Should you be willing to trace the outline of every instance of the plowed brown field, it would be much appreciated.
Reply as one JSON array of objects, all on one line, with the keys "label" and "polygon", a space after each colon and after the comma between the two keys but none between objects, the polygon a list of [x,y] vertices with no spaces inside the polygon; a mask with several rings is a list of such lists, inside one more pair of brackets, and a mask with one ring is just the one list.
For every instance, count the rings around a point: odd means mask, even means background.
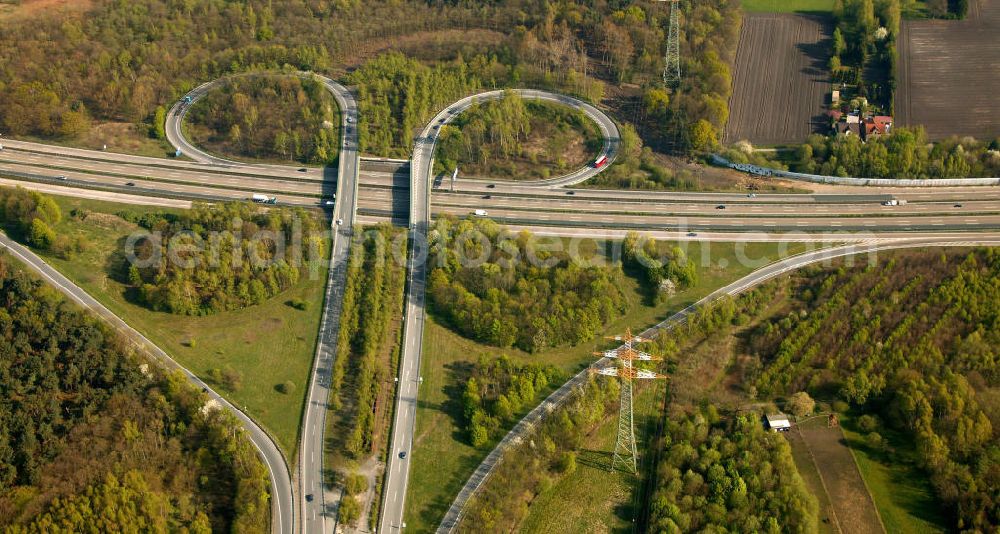
[{"label": "plowed brown field", "polygon": [[736,59],[733,94],[730,100],[731,114],[725,131],[724,142],[731,143],[744,139],[763,145],[801,142],[812,132],[827,130],[823,114],[826,95],[830,88],[826,66],[831,28],[829,21],[821,17],[789,14],[773,14],[755,13],[744,16]]},{"label": "plowed brown field", "polygon": [[961,21],[933,20],[903,21],[899,43],[898,89],[895,104],[896,124],[908,126],[924,125],[931,140],[953,135],[992,138],[1000,135],[1000,29],[1000,0],[971,0],[968,17]]}]

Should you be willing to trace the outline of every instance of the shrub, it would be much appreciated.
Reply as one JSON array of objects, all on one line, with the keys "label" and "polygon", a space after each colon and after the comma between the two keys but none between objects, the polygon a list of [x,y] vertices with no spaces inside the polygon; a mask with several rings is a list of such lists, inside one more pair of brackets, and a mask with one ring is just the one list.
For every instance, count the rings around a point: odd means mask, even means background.
[{"label": "shrub", "polygon": [[881,450],[884,443],[882,436],[876,432],[871,432],[867,434],[865,439],[868,446],[875,450]]},{"label": "shrub", "polygon": [[567,451],[563,455],[560,461],[560,469],[564,474],[568,474],[573,473],[576,469],[577,465],[575,452]]},{"label": "shrub", "polygon": [[240,372],[230,367],[227,367],[221,371],[222,379],[222,384],[231,391],[238,391],[241,386],[241,381],[242,377]]},{"label": "shrub", "polygon": [[877,429],[880,425],[878,417],[873,415],[865,414],[858,418],[858,425],[862,432],[868,433],[872,432]]},{"label": "shrub", "polygon": [[364,475],[357,473],[353,473],[346,478],[344,486],[346,493],[352,496],[360,494],[368,490],[368,480]]},{"label": "shrub", "polygon": [[811,414],[815,407],[815,401],[805,392],[799,392],[794,394],[788,399],[787,408],[791,413],[797,417],[803,417]]},{"label": "shrub", "polygon": [[34,247],[45,250],[51,248],[56,239],[55,232],[40,218],[34,218],[31,222],[28,237],[28,243]]},{"label": "shrub", "polygon": [[277,386],[278,391],[283,394],[289,394],[293,392],[295,388],[295,383],[289,380],[282,383]]},{"label": "shrub", "polygon": [[354,525],[360,517],[361,509],[360,505],[356,498],[347,494],[341,500],[338,512],[339,521],[347,525]]}]

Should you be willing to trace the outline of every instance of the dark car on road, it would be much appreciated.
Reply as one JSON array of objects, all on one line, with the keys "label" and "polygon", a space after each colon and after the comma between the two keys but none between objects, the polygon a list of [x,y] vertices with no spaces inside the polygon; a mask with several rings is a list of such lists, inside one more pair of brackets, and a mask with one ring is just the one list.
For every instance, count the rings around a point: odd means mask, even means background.
[{"label": "dark car on road", "polygon": [[133,182],[128,182],[124,185],[131,187],[135,186],[135,183]]},{"label": "dark car on road", "polygon": [[721,210],[727,209],[726,208],[726,206],[721,204],[716,206],[716,209]]},{"label": "dark car on road", "polygon": [[399,458],[401,459],[405,459],[407,454],[406,455],[406,451],[401,451],[399,454]]}]

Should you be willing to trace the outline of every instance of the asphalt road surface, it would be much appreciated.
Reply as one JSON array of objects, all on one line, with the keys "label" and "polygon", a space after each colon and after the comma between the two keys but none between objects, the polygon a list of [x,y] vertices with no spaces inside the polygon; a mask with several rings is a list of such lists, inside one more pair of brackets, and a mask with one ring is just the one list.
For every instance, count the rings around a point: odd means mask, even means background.
[{"label": "asphalt road surface", "polygon": [[327,492],[324,483],[324,437],[330,392],[329,388],[339,331],[348,255],[357,204],[357,190],[359,162],[357,147],[357,103],[348,89],[324,77],[322,82],[333,94],[341,109],[342,146],[336,173],[330,168],[326,183],[336,182],[336,200],[331,222],[332,238],[332,263],[328,273],[323,314],[304,415],[299,455],[299,503],[301,511],[302,532],[323,533],[334,528],[339,496]]},{"label": "asphalt road surface", "polygon": [[[939,238],[916,240],[893,240],[875,243],[856,243],[809,252],[778,261],[755,271],[717,290],[638,335],[644,338],[653,338],[659,331],[671,329],[683,323],[687,316],[702,306],[708,305],[725,296],[736,296],[780,275],[814,263],[828,262],[836,258],[852,255],[867,255],[894,249],[950,246],[1000,246],[1000,234],[959,241],[943,240]],[[484,459],[466,482],[447,511],[438,529],[438,534],[449,534],[460,523],[465,504],[487,480],[508,449],[528,438],[539,421],[570,398],[574,389],[584,384],[593,368],[598,368],[603,358],[596,361],[593,367],[580,372],[551,394],[516,424]]]},{"label": "asphalt road surface", "polygon": [[[410,164],[409,226],[412,248],[407,268],[407,292],[405,302],[403,344],[398,380],[396,404],[386,471],[382,516],[379,523],[379,532],[388,533],[404,528],[405,499],[408,485],[410,455],[415,426],[417,394],[420,381],[420,364],[425,316],[425,302],[426,262],[413,259],[423,259],[424,253],[416,248],[425,242],[431,221],[431,185],[433,181],[433,160],[436,141],[441,126],[450,122],[475,102],[499,98],[503,92],[493,91],[465,98],[437,114],[416,138]],[[617,153],[619,142],[618,130],[612,120],[591,106],[569,97],[531,90],[520,90],[521,97],[556,101],[582,110],[597,122],[606,139],[602,153],[612,162]],[[579,183],[606,169],[607,165],[600,168],[586,167],[564,176],[535,183],[539,186],[554,187]]]},{"label": "asphalt road surface", "polygon": [[155,357],[167,368],[180,369],[194,386],[205,391],[210,400],[214,400],[238,418],[252,443],[257,447],[270,473],[272,489],[271,495],[272,507],[272,530],[284,534],[293,532],[293,506],[291,478],[284,457],[276,444],[265,431],[244,413],[218,394],[199,378],[173,360],[161,349],[137,331],[133,329],[99,302],[28,249],[10,239],[5,234],[0,234],[0,246],[71,300],[92,311],[127,339],[132,340],[139,348]]},{"label": "asphalt road surface", "polygon": [[[280,204],[326,208],[327,201],[337,196],[331,219],[343,219],[343,226],[333,225],[333,249],[321,333],[308,394],[298,468],[298,502],[294,509],[302,518],[295,530],[330,531],[338,497],[322,491],[323,435],[330,373],[337,334],[350,229],[358,222],[407,221],[414,243],[423,243],[430,221],[432,191],[438,212],[464,216],[477,209],[488,209],[490,217],[519,229],[530,229],[540,234],[619,238],[630,228],[673,239],[849,241],[889,237],[966,239],[971,234],[983,235],[1000,228],[1000,188],[978,187],[919,188],[836,188],[836,194],[783,194],[691,193],[562,189],[582,182],[602,170],[588,166],[562,177],[539,181],[512,183],[459,179],[454,190],[433,180],[433,150],[438,130],[475,102],[501,96],[499,90],[463,99],[439,113],[416,139],[411,161],[359,161],[357,150],[357,108],[348,90],[330,80],[319,77],[341,104],[343,141],[339,169],[301,168],[234,162],[202,152],[184,139],[180,125],[189,105],[178,102],[168,114],[168,137],[188,159],[161,159],[6,140],[0,154],[0,176],[22,180],[26,187],[77,191],[80,196],[125,195],[133,203],[147,197],[152,205],[170,199],[210,201],[247,199],[254,191],[276,196]],[[399,452],[410,452],[414,426],[424,315],[425,265],[411,260],[407,268],[408,290],[405,302],[404,343],[380,530],[385,533],[402,525],[409,459],[400,459]],[[568,97],[523,89],[521,96],[559,102],[585,111],[606,136],[602,153],[614,160],[620,143],[618,129],[608,117],[588,104]],[[293,510],[275,510],[281,532],[291,532]],[[194,101],[218,81],[206,83],[190,93]],[[909,200],[905,206],[881,206],[889,197]],[[276,504],[291,497],[275,486]]]}]

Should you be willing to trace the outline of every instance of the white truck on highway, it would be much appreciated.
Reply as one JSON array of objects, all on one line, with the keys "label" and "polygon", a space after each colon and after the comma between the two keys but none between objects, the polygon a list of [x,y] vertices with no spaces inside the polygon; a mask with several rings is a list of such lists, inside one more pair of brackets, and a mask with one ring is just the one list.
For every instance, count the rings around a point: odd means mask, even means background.
[{"label": "white truck on highway", "polygon": [[252,193],[251,200],[256,203],[271,204],[275,204],[277,200],[276,197],[270,197],[266,195],[257,193]]},{"label": "white truck on highway", "polygon": [[896,199],[889,199],[891,200],[887,200],[883,201],[882,205],[885,206],[899,206],[906,205],[907,201],[906,200]]},{"label": "white truck on highway", "polygon": [[489,214],[486,210],[480,209],[476,209],[473,213],[474,216],[479,217],[485,217]]}]

